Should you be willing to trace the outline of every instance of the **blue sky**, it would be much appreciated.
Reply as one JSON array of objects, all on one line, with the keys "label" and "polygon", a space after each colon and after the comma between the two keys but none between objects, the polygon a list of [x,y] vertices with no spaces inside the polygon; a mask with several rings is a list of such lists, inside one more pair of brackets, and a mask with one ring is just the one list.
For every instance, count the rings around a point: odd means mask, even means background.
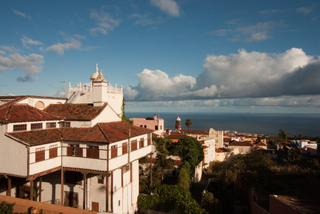
[{"label": "blue sky", "polygon": [[75,87],[79,82],[88,84],[90,76],[95,72],[95,65],[98,64],[107,80],[113,85],[123,85],[126,101],[126,111],[141,111],[156,112],[160,111],[209,112],[250,112],[293,113],[320,113],[320,41],[320,6],[317,1],[303,0],[282,1],[277,0],[259,1],[165,0],[81,1],[8,1],[0,0],[0,85],[1,95],[20,95],[63,96],[63,80]]}]

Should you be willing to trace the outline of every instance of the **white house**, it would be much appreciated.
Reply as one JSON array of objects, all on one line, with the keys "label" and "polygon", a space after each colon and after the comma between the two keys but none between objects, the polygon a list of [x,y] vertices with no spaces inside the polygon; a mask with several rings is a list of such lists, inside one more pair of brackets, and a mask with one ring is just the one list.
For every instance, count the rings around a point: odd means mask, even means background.
[{"label": "white house", "polygon": [[78,87],[79,91],[72,88],[72,94],[69,90],[69,99],[54,98],[30,96],[14,97],[1,97],[0,116],[0,194],[44,202],[73,206],[83,209],[119,213],[134,213],[137,209],[137,202],[139,191],[139,159],[151,153],[152,135],[152,130],[138,127],[121,121],[122,114],[121,109],[123,97],[122,89],[110,88],[100,71],[100,75],[92,75],[89,91],[83,91],[83,87]]}]

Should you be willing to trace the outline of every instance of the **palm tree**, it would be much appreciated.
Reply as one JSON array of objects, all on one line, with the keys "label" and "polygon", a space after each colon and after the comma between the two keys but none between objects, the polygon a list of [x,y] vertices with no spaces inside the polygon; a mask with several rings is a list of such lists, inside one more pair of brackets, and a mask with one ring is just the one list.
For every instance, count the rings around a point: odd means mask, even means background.
[{"label": "palm tree", "polygon": [[185,124],[188,128],[189,131],[190,129],[190,128],[193,124],[194,123],[190,120],[192,119],[186,119]]}]

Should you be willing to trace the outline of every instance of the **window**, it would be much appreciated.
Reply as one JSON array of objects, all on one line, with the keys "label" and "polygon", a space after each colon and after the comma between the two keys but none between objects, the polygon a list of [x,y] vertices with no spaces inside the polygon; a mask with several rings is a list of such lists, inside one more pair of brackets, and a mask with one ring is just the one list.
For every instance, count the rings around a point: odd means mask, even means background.
[{"label": "window", "polygon": [[99,185],[100,184],[104,184],[104,176],[101,174],[100,174],[97,176],[98,180]]},{"label": "window", "polygon": [[45,160],[45,147],[40,147],[42,148],[37,148],[36,151],[36,162],[42,161]]},{"label": "window", "polygon": [[122,143],[122,154],[126,154],[128,151],[128,144],[126,143]]},{"label": "window", "polygon": [[243,152],[243,149],[239,149],[240,152]]},{"label": "window", "polygon": [[158,130],[158,126],[156,124],[155,129],[156,130]]},{"label": "window", "polygon": [[60,128],[69,127],[70,127],[70,122],[59,122],[59,124]]},{"label": "window", "polygon": [[42,123],[33,123],[35,124],[31,124],[31,130],[42,129]]},{"label": "window", "polygon": [[144,128],[147,128],[147,125],[144,125]]},{"label": "window", "polygon": [[82,153],[83,149],[81,148],[80,148],[78,144],[69,144],[69,147],[67,147],[67,156],[82,157],[83,157],[83,151]]},{"label": "window", "polygon": [[35,107],[39,109],[43,109],[45,106],[43,102],[42,101],[38,101],[37,103],[36,101]]},{"label": "window", "polygon": [[131,151],[133,151],[137,150],[137,140],[133,140],[135,141],[132,141],[131,146]]},{"label": "window", "polygon": [[87,158],[94,158],[99,159],[99,147],[97,146],[88,146],[87,151]]},{"label": "window", "polygon": [[147,142],[148,140],[148,146],[152,145],[151,144],[151,138],[148,138]]},{"label": "window", "polygon": [[141,128],[143,128],[143,125],[140,125]]},{"label": "window", "polygon": [[115,146],[111,146],[111,158],[114,158],[118,156],[117,152],[118,150],[117,145],[113,145]]},{"label": "window", "polygon": [[19,125],[14,125],[13,127],[14,131],[23,131],[27,129],[27,125],[26,124],[23,124]]},{"label": "window", "polygon": [[141,138],[139,144],[140,142],[139,147],[139,148],[143,148],[144,146],[144,138]]},{"label": "window", "polygon": [[129,171],[130,171],[130,165],[128,164],[122,167],[124,168],[121,170],[123,170],[123,174]]},{"label": "window", "polygon": [[58,146],[57,145],[53,145],[49,147],[49,157],[50,159],[53,158],[57,157],[58,151]]},{"label": "window", "polygon": [[56,123],[54,122],[49,122],[51,123],[46,123],[46,127],[47,129],[50,128],[56,128]]},{"label": "window", "polygon": [[162,125],[160,125],[160,130],[162,130]]}]

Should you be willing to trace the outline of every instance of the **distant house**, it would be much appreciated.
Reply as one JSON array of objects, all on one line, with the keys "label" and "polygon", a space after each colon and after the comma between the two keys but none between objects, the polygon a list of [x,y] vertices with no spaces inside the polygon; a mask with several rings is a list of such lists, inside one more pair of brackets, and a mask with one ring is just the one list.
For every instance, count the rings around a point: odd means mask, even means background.
[{"label": "distant house", "polygon": [[122,87],[111,86],[96,67],[96,73],[91,76],[90,84],[80,85],[74,88],[69,84],[68,99],[31,96],[11,97],[0,97],[1,102],[0,109],[0,163],[0,194],[37,201],[76,207],[83,209],[119,213],[135,213],[137,209],[137,202],[139,191],[139,159],[152,153],[152,130],[135,126],[121,121],[122,112],[121,108],[123,99]]},{"label": "distant house", "polygon": [[253,148],[258,149],[262,149],[267,150],[267,144],[261,141],[253,146],[255,147]]},{"label": "distant house", "polygon": [[155,113],[153,117],[141,118],[130,118],[131,121],[133,121],[133,125],[143,128],[146,128],[154,130],[154,134],[161,135],[163,135],[164,131],[164,120],[161,118],[157,118],[157,116]]},{"label": "distant house", "polygon": [[215,161],[219,161],[221,162],[225,161],[229,161],[236,155],[235,152],[238,153],[237,150],[237,149],[222,148],[218,148],[216,149],[215,150]]},{"label": "distant house", "polygon": [[253,147],[254,145],[253,144],[245,141],[243,142],[234,141],[230,143],[229,142],[228,148],[231,149],[237,150],[240,152],[237,154],[246,154],[251,153],[252,149],[253,151]]}]

